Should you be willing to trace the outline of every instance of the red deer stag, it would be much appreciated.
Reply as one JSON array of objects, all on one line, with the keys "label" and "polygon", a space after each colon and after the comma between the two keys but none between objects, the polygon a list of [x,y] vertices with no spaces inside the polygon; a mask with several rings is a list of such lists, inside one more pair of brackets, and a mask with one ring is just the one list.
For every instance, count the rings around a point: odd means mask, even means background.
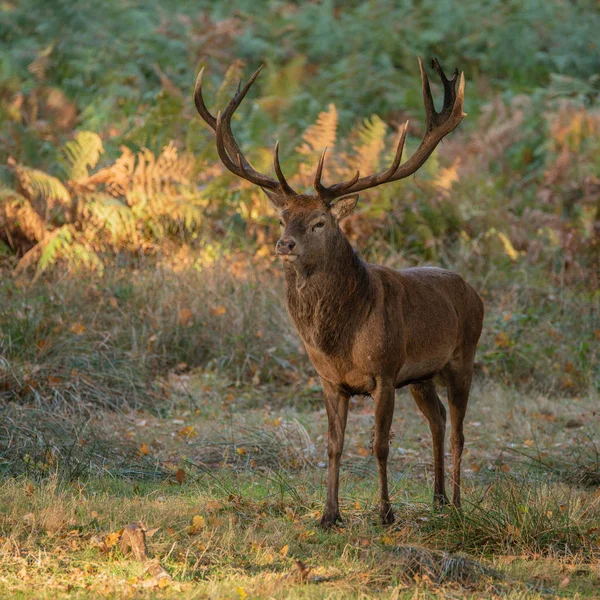
[{"label": "red deer stag", "polygon": [[415,154],[401,164],[408,123],[402,126],[393,164],[382,173],[361,177],[358,171],[351,180],[327,186],[322,181],[325,150],[317,164],[313,194],[297,193],[286,180],[279,163],[277,143],[274,152],[275,179],[257,172],[244,156],[232,133],[231,119],[261,70],[257,70],[242,89],[241,82],[232,100],[216,118],[208,110],[202,96],[202,70],[197,78],[194,100],[200,116],[214,130],[219,157],[229,171],[263,188],[278,212],[282,234],[275,247],[285,271],[287,308],[312,362],[321,379],[328,418],[328,487],[321,525],[328,528],[341,519],[338,502],[339,472],[350,396],[371,395],[375,403],[374,452],[378,461],[380,484],[380,515],[383,525],[394,521],[388,490],[387,463],[396,389],[408,385],[413,397],[429,423],[433,441],[434,467],[434,502],[439,506],[447,503],[444,480],[444,450],[446,411],[436,392],[435,375],[446,385],[452,426],[453,504],[460,507],[460,468],[464,442],[463,425],[470,389],[476,348],[482,328],[483,304],[477,293],[458,274],[438,268],[426,267],[397,271],[361,260],[339,227],[339,221],[349,215],[357,204],[358,192],[412,175],[423,165],[440,141],[460,123],[463,117],[464,73],[447,79],[437,59],[431,62],[445,89],[442,111],[435,110],[428,79],[419,57],[426,122],[425,134]]}]

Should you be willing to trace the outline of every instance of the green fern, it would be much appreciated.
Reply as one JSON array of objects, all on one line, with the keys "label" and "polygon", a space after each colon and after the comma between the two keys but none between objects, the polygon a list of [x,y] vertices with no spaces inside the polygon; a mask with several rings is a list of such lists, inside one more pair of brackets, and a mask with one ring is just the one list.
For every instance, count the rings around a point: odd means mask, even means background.
[{"label": "green fern", "polygon": [[14,168],[18,181],[25,195],[32,203],[36,204],[45,203],[46,213],[58,203],[64,206],[70,206],[72,201],[70,193],[61,181],[55,177],[43,171],[17,164]]},{"label": "green fern", "polygon": [[349,136],[356,139],[356,143],[352,144],[354,155],[351,160],[351,165],[353,171],[358,170],[364,174],[372,173],[378,169],[380,160],[380,156],[385,147],[386,125],[383,120],[374,114],[370,119],[365,119],[361,125]]},{"label": "green fern", "polygon": [[65,162],[67,175],[68,179],[77,181],[87,178],[89,173],[88,169],[93,169],[97,164],[100,156],[103,152],[103,144],[99,135],[89,131],[82,131],[77,134],[75,139],[70,141],[65,144],[62,150]]},{"label": "green fern", "polygon": [[136,227],[135,216],[130,207],[121,200],[107,194],[99,192],[89,192],[85,197],[84,213],[89,223],[85,230],[96,230],[99,238],[104,231],[110,234],[112,244],[117,245],[121,242],[130,240],[134,237]]},{"label": "green fern", "polygon": [[37,264],[36,277],[53,265],[61,258],[67,260],[70,264],[83,266],[87,268],[101,271],[103,268],[103,263],[95,252],[89,248],[72,225],[65,225],[51,232],[42,245],[40,256]]},{"label": "green fern", "polygon": [[40,273],[50,266],[54,264],[61,255],[61,251],[68,247],[73,242],[73,229],[71,225],[64,225],[49,234],[42,248],[36,271]]},{"label": "green fern", "polygon": [[239,81],[243,78],[244,73],[241,61],[235,60],[226,71],[221,83],[216,94],[215,105],[218,110],[223,110],[227,103],[231,100],[232,94]]}]

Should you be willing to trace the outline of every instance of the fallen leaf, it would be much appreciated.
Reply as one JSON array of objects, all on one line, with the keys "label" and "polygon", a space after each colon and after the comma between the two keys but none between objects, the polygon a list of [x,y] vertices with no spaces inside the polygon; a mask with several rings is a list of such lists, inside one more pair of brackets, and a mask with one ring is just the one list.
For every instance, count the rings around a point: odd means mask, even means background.
[{"label": "fallen leaf", "polygon": [[287,544],[281,548],[280,553],[282,557],[286,557],[288,553],[289,549],[289,545]]},{"label": "fallen leaf", "polygon": [[151,529],[145,531],[146,538],[150,538],[154,536],[160,529],[160,527],[155,528]]},{"label": "fallen leaf", "polygon": [[120,532],[113,532],[109,533],[109,535],[105,537],[104,542],[105,545],[108,549],[117,545],[121,537],[122,531],[118,531]]},{"label": "fallen leaf", "polygon": [[220,306],[214,307],[210,309],[211,314],[215,316],[221,316],[225,314],[227,312],[225,307],[221,305]]},{"label": "fallen leaf", "polygon": [[187,529],[189,535],[193,535],[197,533],[201,529],[205,527],[206,523],[205,518],[200,515],[195,515],[192,520],[192,524]]},{"label": "fallen leaf", "polygon": [[142,443],[138,449],[139,454],[142,455],[149,455],[150,453],[151,452],[149,447],[146,443]]},{"label": "fallen leaf", "polygon": [[182,484],[186,481],[187,477],[186,473],[183,469],[179,468],[175,474],[175,478],[177,482],[181,485]]},{"label": "fallen leaf", "polygon": [[506,348],[510,346],[511,346],[511,341],[509,337],[503,332],[501,332],[496,335],[495,339],[495,343],[497,347],[502,348]]},{"label": "fallen leaf", "polygon": [[86,326],[79,322],[75,322],[71,327],[70,330],[71,332],[76,334],[77,335],[82,335],[86,330]]},{"label": "fallen leaf", "polygon": [[571,578],[568,576],[567,576],[560,582],[559,587],[559,588],[563,588],[567,587],[570,583],[571,582]]},{"label": "fallen leaf", "polygon": [[179,325],[187,327],[191,326],[193,322],[193,312],[188,308],[183,308],[178,311],[177,321]]},{"label": "fallen leaf", "polygon": [[303,562],[299,559],[295,561],[295,565],[299,573],[300,577],[300,581],[303,582],[306,580],[310,572],[311,568],[303,563]]},{"label": "fallen leaf", "polygon": [[195,426],[193,425],[189,425],[179,430],[178,435],[185,438],[189,438],[195,436],[196,434]]}]

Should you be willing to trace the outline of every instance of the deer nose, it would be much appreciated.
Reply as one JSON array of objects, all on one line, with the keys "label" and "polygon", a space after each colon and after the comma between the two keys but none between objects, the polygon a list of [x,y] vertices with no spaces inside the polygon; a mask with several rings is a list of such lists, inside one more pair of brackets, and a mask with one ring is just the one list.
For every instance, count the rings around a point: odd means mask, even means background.
[{"label": "deer nose", "polygon": [[296,246],[296,242],[293,237],[287,236],[279,239],[276,245],[276,250],[278,254],[290,254]]}]

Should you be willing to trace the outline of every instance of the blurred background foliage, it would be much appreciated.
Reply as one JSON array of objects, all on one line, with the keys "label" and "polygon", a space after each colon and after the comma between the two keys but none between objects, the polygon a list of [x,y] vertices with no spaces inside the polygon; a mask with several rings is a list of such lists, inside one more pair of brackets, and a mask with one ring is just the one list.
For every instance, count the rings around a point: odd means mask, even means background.
[{"label": "blurred background foliage", "polygon": [[[278,233],[270,206],[260,191],[226,173],[217,158],[213,135],[195,113],[191,96],[196,74],[204,65],[208,105],[215,112],[226,104],[240,77],[247,77],[260,63],[267,65],[233,123],[236,135],[255,168],[270,173],[274,140],[281,139],[283,168],[295,185],[309,187],[322,147],[329,146],[326,182],[382,168],[389,162],[399,125],[410,118],[408,153],[417,147],[424,121],[416,56],[438,57],[449,72],[456,66],[466,73],[466,120],[438,149],[415,178],[364,193],[357,212],[343,223],[344,230],[366,258],[398,267],[429,262],[460,270],[485,298],[488,311],[480,368],[508,381],[576,392],[598,383],[598,283],[600,243],[600,11],[595,0],[464,1],[428,0],[399,3],[386,0],[292,2],[287,0],[220,2],[196,0],[107,0],[99,4],[78,0],[4,0],[0,5],[0,255],[4,272],[52,285],[59,272],[111,279],[133,257],[154,257],[173,265],[182,252],[192,252],[191,267],[201,272],[209,261],[243,252],[253,264],[270,268],[270,250]],[[184,335],[202,338],[202,352],[186,341],[184,359],[237,361],[236,378],[270,378],[269,361],[249,357],[247,348],[223,350],[223,331],[209,340],[204,316]],[[164,343],[161,352],[176,363],[179,350]],[[28,294],[17,287],[2,292],[22,299]],[[194,309],[214,318],[214,305]],[[165,296],[181,297],[174,283]],[[29,334],[12,332],[25,345]]]}]

